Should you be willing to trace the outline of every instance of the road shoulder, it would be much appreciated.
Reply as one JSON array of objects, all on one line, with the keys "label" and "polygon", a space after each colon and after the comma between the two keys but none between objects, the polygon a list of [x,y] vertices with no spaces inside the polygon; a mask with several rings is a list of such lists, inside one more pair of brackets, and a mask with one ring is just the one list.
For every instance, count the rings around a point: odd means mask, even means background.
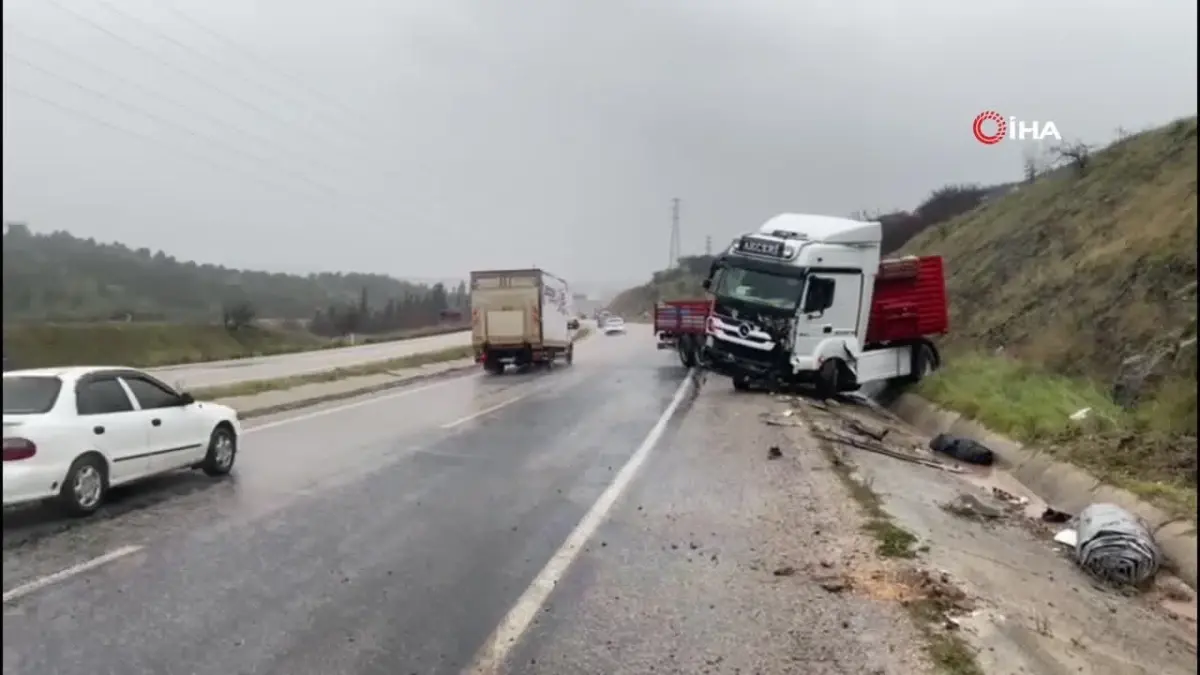
[{"label": "road shoulder", "polygon": [[[921,637],[902,608],[883,592],[859,592],[840,581],[853,569],[864,573],[878,564],[871,540],[861,532],[864,520],[820,451],[791,444],[780,429],[760,424],[763,397],[738,395],[710,381],[668,440],[654,452],[641,474],[567,574],[507,662],[507,672],[534,675],[684,673],[822,673],[915,675],[932,671],[922,649]],[[787,448],[774,460],[767,455],[771,446]]]}]

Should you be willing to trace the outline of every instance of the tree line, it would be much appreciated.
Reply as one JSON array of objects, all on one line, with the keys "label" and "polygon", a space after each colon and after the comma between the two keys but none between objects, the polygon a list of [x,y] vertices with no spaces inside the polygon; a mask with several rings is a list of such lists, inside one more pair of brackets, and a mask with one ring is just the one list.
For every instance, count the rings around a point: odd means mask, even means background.
[{"label": "tree line", "polygon": [[309,323],[327,335],[346,328],[348,332],[381,332],[426,326],[453,318],[466,303],[465,284],[450,292],[443,284],[419,284],[380,274],[324,273],[300,275],[244,270],[177,259],[167,253],[77,237],[67,232],[35,233],[24,223],[6,223],[3,235],[3,315],[5,320],[71,322],[106,321],[178,321],[221,322],[231,328],[270,318]]}]

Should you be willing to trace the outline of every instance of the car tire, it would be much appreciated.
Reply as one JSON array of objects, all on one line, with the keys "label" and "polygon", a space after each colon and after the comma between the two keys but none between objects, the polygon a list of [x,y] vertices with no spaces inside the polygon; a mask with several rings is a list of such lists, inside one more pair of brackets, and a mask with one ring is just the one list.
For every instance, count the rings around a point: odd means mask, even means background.
[{"label": "car tire", "polygon": [[106,463],[102,457],[94,452],[78,457],[71,465],[63,482],[55,504],[68,515],[75,517],[84,517],[95,513],[104,503],[108,490],[108,476]]},{"label": "car tire", "polygon": [[740,376],[733,376],[732,381],[734,390],[741,392],[749,391],[751,388],[749,380],[747,378]]},{"label": "car tire", "polygon": [[237,450],[237,437],[230,428],[222,425],[215,428],[211,434],[206,455],[201,467],[204,473],[214,477],[226,475],[230,473],[235,463]]}]

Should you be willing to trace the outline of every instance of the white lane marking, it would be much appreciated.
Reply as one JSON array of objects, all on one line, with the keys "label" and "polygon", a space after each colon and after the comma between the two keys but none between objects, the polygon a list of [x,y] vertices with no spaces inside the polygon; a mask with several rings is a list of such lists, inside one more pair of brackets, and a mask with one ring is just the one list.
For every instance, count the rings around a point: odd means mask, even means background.
[{"label": "white lane marking", "polygon": [[7,603],[37,591],[41,589],[107,564],[120,558],[141,551],[143,546],[130,545],[118,548],[97,557],[48,575],[38,578],[16,587],[3,593],[3,602]]},{"label": "white lane marking", "polygon": [[494,631],[475,658],[472,666],[463,672],[467,675],[492,675],[501,672],[505,660],[537,615],[557,584],[602,523],[617,501],[631,483],[636,474],[664,433],[669,422],[683,401],[693,382],[690,371],[671,401],[647,436],[571,533],[527,588]]},{"label": "white lane marking", "polygon": [[496,411],[500,409],[524,399],[538,392],[536,390],[512,398],[495,405],[489,407],[470,414],[448,423],[441,425],[441,429],[450,429]]},{"label": "white lane marking", "polygon": [[368,405],[392,400],[456,383],[460,378],[453,378],[423,386],[403,389],[395,393],[372,397],[351,403],[318,410],[311,412],[293,416],[284,419],[248,427],[244,429],[243,434],[269,429],[297,422],[304,421]]}]

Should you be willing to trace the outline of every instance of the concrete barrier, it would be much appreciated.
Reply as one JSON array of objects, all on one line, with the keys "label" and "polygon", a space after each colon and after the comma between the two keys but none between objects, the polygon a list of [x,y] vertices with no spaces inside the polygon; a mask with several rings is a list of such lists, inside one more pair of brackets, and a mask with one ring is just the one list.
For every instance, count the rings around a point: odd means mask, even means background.
[{"label": "concrete barrier", "polygon": [[905,392],[886,406],[893,414],[928,436],[947,433],[977,441],[993,450],[999,467],[1008,471],[1022,484],[1049,504],[1064,511],[1077,513],[1089,504],[1100,502],[1114,503],[1143,519],[1151,529],[1170,567],[1194,590],[1197,586],[1197,539],[1195,522],[1172,516],[1125,490],[1106,484],[1074,465],[1056,460],[1048,453],[998,434],[955,412],[942,409],[917,395]]}]

